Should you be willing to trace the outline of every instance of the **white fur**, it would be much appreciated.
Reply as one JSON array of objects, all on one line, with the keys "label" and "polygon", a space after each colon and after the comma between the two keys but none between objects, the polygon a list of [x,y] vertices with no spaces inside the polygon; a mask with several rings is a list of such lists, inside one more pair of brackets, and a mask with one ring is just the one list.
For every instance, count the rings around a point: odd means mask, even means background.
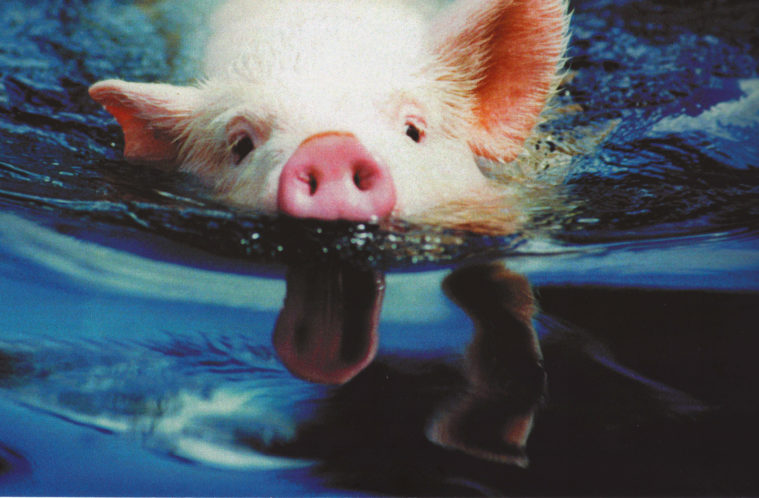
[{"label": "white fur", "polygon": [[[275,211],[278,175],[287,159],[303,140],[314,134],[330,131],[353,133],[378,160],[388,166],[396,186],[398,201],[395,211],[401,214],[415,213],[488,187],[462,134],[468,117],[459,95],[440,83],[432,55],[425,52],[430,8],[414,9],[409,1],[339,0],[234,0],[226,4],[214,18],[214,31],[206,55],[203,107],[196,115],[185,155],[185,170],[212,176],[220,190],[231,201]],[[242,115],[261,131],[256,151],[244,165],[207,171],[208,161],[202,135],[224,141],[220,133],[228,120]],[[422,118],[426,126],[424,143],[416,144],[404,134],[406,121],[410,116]]]},{"label": "white fur", "polygon": [[[515,158],[556,84],[556,65],[560,63],[566,38],[566,0],[459,0],[439,16],[435,11],[450,0],[229,0],[215,13],[206,50],[203,79],[197,88],[107,80],[94,85],[89,92],[119,119],[126,134],[125,156],[132,161],[172,165],[206,179],[225,200],[259,210],[276,212],[280,172],[299,145],[311,136],[331,132],[354,135],[377,162],[387,168],[394,183],[397,200],[393,214],[407,219],[445,205],[461,208],[469,205],[479,212],[498,195],[477,166],[476,153],[502,162]],[[242,130],[253,139],[255,150],[240,161],[234,151],[235,139]],[[418,144],[405,134],[409,122],[423,130],[423,138]]]}]

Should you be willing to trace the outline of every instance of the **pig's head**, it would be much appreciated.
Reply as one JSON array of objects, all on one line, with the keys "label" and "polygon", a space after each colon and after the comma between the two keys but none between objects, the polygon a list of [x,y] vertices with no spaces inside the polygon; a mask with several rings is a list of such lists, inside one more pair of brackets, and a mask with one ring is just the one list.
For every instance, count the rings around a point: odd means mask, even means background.
[{"label": "pig's head", "polygon": [[206,79],[192,87],[106,80],[92,86],[89,93],[119,121],[124,134],[126,160],[171,167],[199,175],[225,200],[266,212],[277,212],[296,217],[366,221],[389,216],[410,217],[441,205],[482,201],[492,194],[492,186],[477,166],[476,156],[506,162],[516,157],[555,87],[565,45],[567,21],[565,0],[460,0],[431,19],[423,9],[411,9],[410,1],[338,0],[232,0],[216,16],[205,63]]}]

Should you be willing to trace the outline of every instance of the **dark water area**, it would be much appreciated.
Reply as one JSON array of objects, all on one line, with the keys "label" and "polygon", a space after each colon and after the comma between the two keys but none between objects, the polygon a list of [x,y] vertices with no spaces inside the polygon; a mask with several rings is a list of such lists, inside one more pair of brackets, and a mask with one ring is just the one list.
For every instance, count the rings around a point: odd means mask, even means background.
[{"label": "dark water area", "polygon": [[[532,220],[518,235],[488,236],[399,222],[389,226],[299,222],[235,210],[211,200],[191,178],[123,162],[120,128],[87,94],[88,85],[105,78],[183,83],[193,80],[193,54],[183,36],[210,2],[98,0],[5,0],[0,17],[0,494],[6,495],[741,495],[759,495],[754,456],[759,384],[755,352],[759,299],[759,11],[752,1],[574,1],[567,79],[556,102],[582,110],[559,114],[542,126],[551,147],[573,150],[561,175],[549,166],[536,183],[552,187],[553,196],[530,206]],[[529,321],[526,280],[533,284],[538,314]],[[528,424],[533,428],[525,447],[520,442]],[[347,380],[331,387],[312,380]]]}]

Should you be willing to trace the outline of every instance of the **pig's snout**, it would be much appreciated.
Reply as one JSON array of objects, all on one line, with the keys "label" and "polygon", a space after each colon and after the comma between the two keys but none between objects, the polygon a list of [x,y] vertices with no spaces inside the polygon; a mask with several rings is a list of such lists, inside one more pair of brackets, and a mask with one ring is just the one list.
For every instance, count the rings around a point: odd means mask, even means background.
[{"label": "pig's snout", "polygon": [[396,194],[394,184],[387,167],[377,162],[354,135],[345,133],[327,133],[312,136],[301,143],[285,165],[280,176],[278,190],[278,208],[280,212],[294,217],[330,220],[368,221],[388,216],[394,209],[396,202]]}]

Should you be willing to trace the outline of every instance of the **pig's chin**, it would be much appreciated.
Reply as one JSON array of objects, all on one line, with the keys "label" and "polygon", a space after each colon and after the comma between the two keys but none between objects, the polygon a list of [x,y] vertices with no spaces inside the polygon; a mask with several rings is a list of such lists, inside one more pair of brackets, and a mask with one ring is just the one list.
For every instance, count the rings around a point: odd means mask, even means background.
[{"label": "pig's chin", "polygon": [[348,268],[313,267],[309,268],[290,268],[287,277],[287,295],[274,330],[273,343],[282,362],[294,375],[309,381],[330,384],[345,383],[359,373],[373,360],[378,344],[378,323],[384,291],[384,276],[378,272]]}]

